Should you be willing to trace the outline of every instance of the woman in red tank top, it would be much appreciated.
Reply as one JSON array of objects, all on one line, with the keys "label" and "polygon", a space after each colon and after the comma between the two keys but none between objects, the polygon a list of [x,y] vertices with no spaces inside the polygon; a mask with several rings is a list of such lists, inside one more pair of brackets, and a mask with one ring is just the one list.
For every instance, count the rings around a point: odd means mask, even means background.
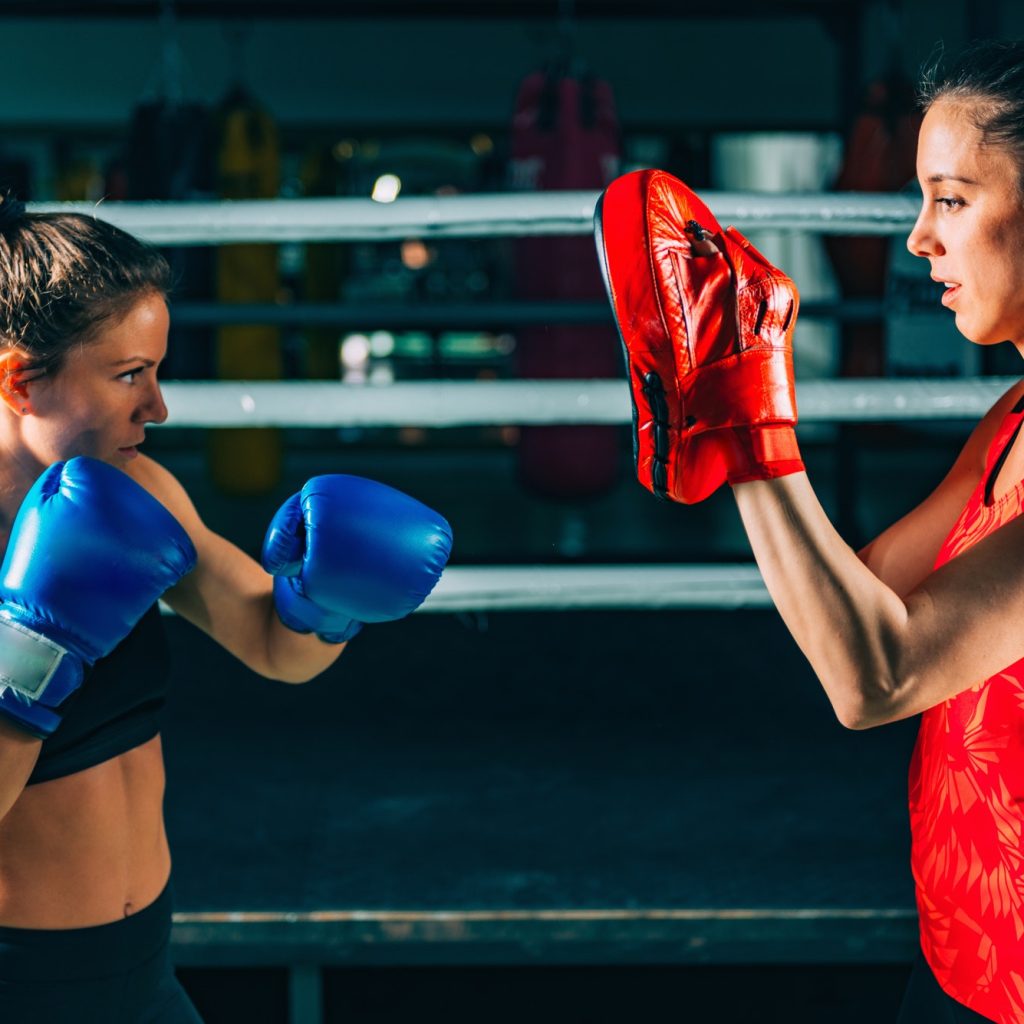
[{"label": "woman in red tank top", "polygon": [[[842,724],[859,730],[922,714],[910,775],[910,814],[922,953],[904,1001],[900,1022],[992,1020],[1004,1024],[1024,1023],[1024,517],[1024,380],[1008,392],[979,424],[947,476],[929,499],[856,554],[832,528],[803,473],[739,484],[733,490],[764,579],[785,621],[817,673]],[[953,312],[957,327],[972,344],[993,345],[1009,339],[1024,355],[1024,43],[981,43],[965,53],[942,79],[935,75],[922,89],[925,114],[918,145],[917,173],[923,193],[922,209],[907,242],[910,251],[929,261],[933,279],[946,285],[941,303]]]},{"label": "woman in red tank top", "polygon": [[[635,461],[639,479],[650,491],[687,503],[700,500],[729,481],[757,562],[777,608],[818,677],[842,725],[859,730],[922,715],[910,776],[910,813],[921,950],[900,1014],[900,1024],[972,1021],[1024,1024],[1024,515],[1024,379],[1011,388],[978,424],[944,480],[927,499],[858,553],[836,533],[813,492],[795,444],[789,339],[797,304],[793,283],[732,229],[722,227],[690,188],[661,171],[625,175],[606,190],[596,210],[598,252],[625,351],[634,412]],[[1024,356],[1024,47],[1024,41],[977,43],[941,78],[934,73],[921,89],[923,112],[916,167],[924,201],[906,245],[945,287],[941,300],[968,341],[982,347],[1008,341]]]}]

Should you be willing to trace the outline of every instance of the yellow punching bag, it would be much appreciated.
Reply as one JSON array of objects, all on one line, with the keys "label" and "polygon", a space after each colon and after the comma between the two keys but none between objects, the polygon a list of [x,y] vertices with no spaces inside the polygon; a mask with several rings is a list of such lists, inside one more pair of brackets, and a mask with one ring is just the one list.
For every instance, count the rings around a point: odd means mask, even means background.
[{"label": "yellow punching bag", "polygon": [[[239,94],[227,101],[220,112],[218,162],[219,195],[225,199],[275,198],[279,192],[280,168],[277,129],[269,115],[248,98]],[[226,494],[255,495],[270,492],[280,480],[284,444],[278,428],[231,428],[212,431],[209,441],[210,472],[215,482]],[[219,247],[216,263],[216,293],[220,303],[261,304],[277,302],[279,286],[276,246],[267,244],[238,244]],[[218,379],[255,380],[281,379],[283,368],[280,328],[254,324],[222,327],[217,330],[215,361]]]}]

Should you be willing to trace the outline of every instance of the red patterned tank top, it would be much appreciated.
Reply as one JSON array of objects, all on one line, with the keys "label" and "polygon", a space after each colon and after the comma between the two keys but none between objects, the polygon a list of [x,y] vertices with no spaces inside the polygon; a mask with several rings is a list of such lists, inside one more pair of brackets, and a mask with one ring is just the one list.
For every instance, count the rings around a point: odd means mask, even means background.
[{"label": "red patterned tank top", "polygon": [[[922,950],[940,986],[951,997],[1000,1024],[1024,1023],[1024,687],[1024,659],[923,713],[910,771],[909,791],[912,855]],[[993,481],[1024,420],[1024,398],[1004,419],[989,449],[985,471],[938,555],[936,569],[1024,511],[1024,480],[993,501]]]}]

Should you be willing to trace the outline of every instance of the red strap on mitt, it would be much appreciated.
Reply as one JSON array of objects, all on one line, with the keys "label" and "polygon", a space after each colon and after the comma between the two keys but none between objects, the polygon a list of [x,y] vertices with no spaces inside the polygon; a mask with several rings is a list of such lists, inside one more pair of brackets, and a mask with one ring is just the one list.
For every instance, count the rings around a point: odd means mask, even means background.
[{"label": "red strap on mitt", "polygon": [[803,470],[793,428],[796,421],[791,342],[799,302],[796,286],[731,227],[724,231],[705,205],[683,182],[659,170],[645,170],[621,176],[604,191],[594,216],[598,256],[624,348],[633,406],[635,464],[640,482],[658,496],[685,503],[698,503],[724,483],[782,476]]}]

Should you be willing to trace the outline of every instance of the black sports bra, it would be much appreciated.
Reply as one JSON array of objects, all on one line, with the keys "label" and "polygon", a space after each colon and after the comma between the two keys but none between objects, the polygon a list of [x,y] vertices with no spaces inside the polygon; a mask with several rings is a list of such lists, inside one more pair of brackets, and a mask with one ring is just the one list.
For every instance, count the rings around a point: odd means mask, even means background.
[{"label": "black sports bra", "polygon": [[162,709],[165,705],[169,670],[168,645],[158,606],[153,605],[128,635],[107,657],[101,659],[86,673],[82,686],[64,705],[62,722],[50,737],[43,741],[39,758],[26,785],[31,785],[73,774],[112,758],[145,742],[158,734]]}]

